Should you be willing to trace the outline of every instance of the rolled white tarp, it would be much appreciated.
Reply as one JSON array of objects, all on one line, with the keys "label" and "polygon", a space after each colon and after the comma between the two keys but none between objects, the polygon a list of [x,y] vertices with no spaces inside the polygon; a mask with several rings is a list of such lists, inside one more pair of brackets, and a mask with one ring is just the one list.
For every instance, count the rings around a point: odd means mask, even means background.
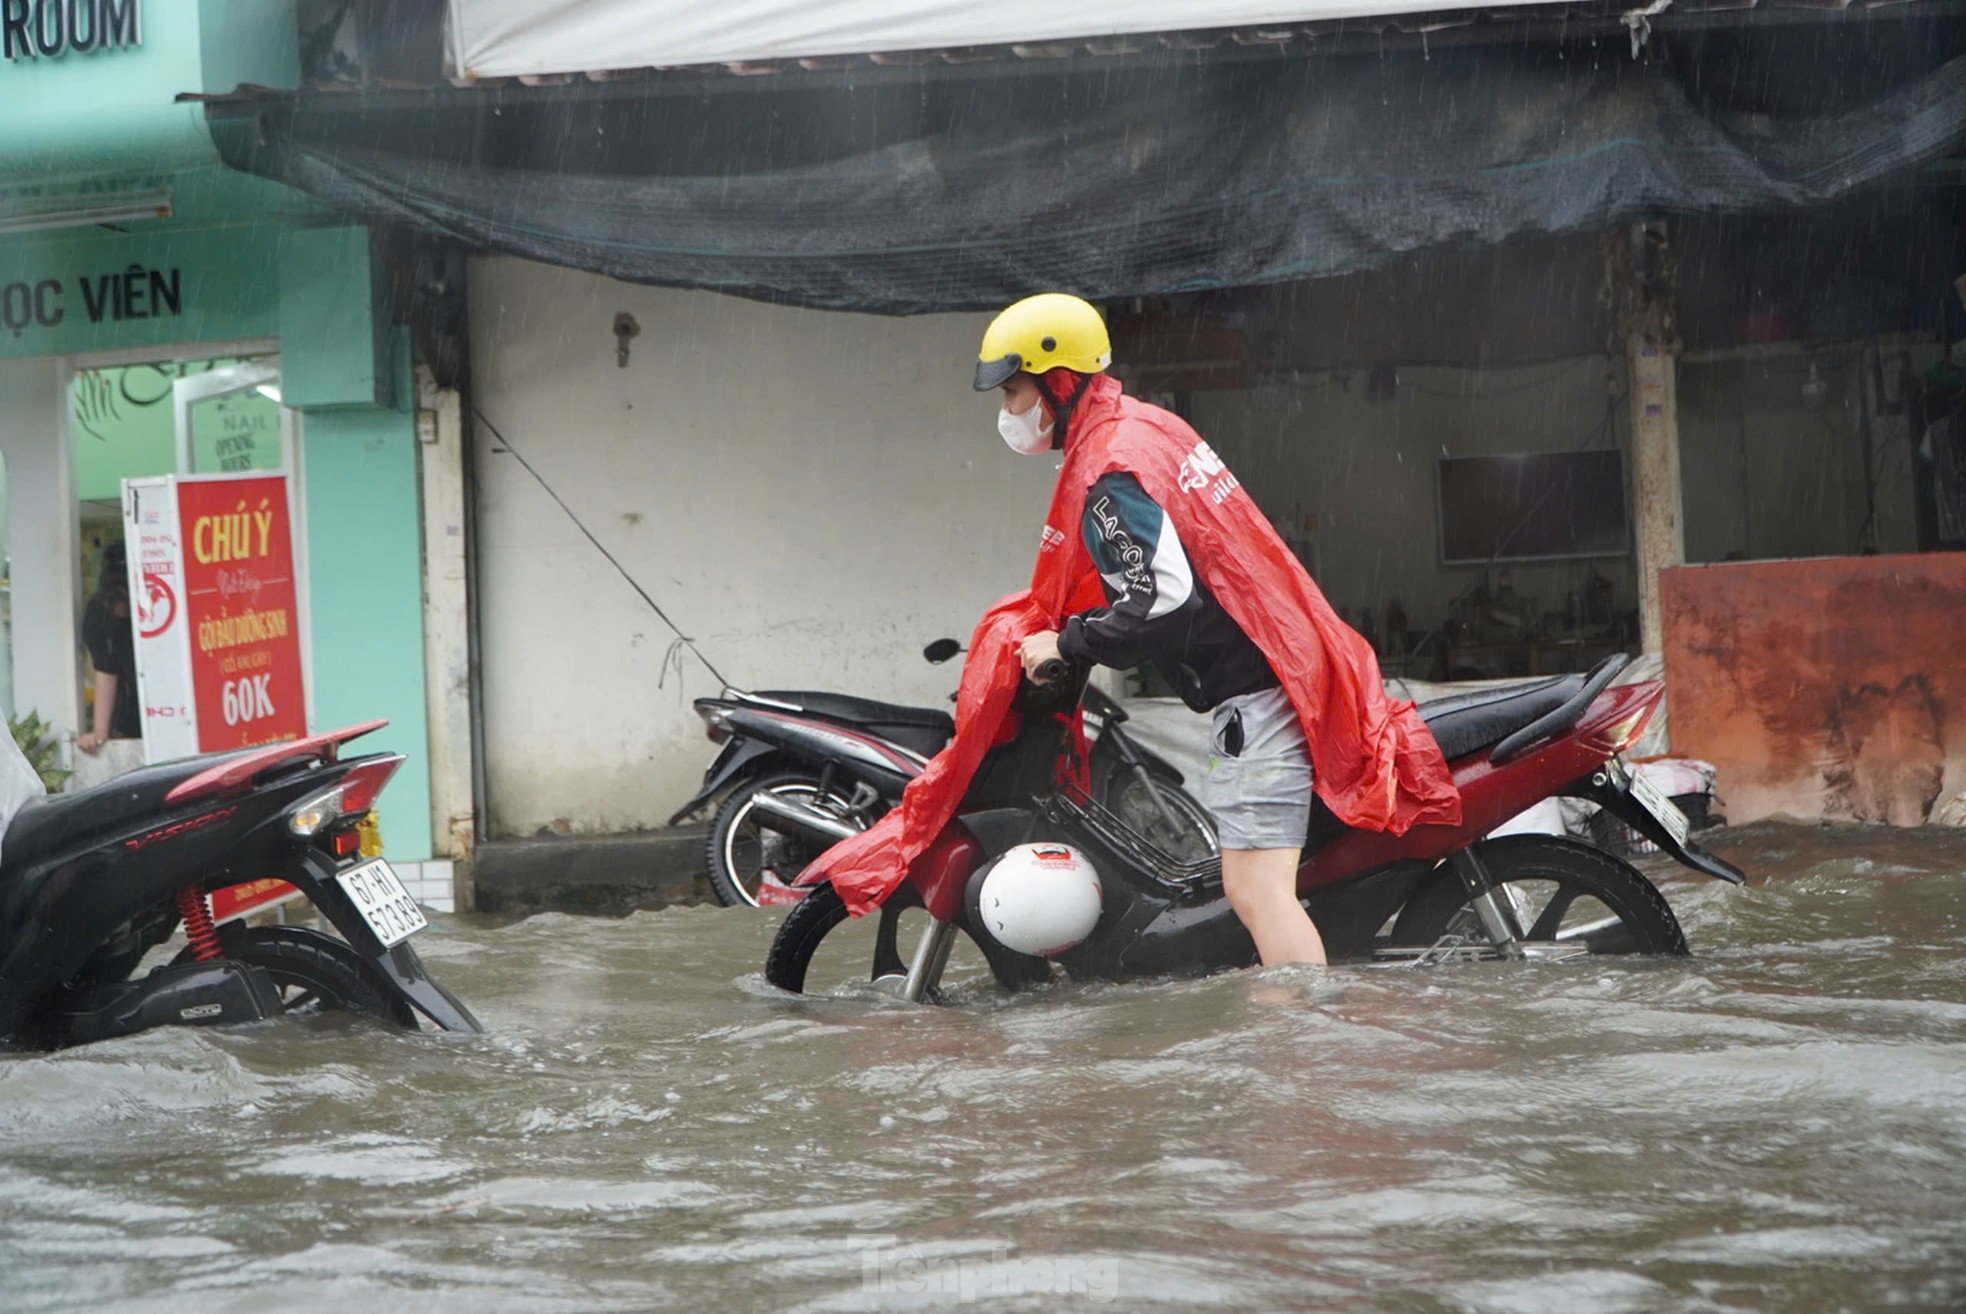
[{"label": "rolled white tarp", "polygon": [[[792,58],[1079,40],[1154,32],[1263,27],[1341,19],[1497,7],[1482,0],[1127,0],[1086,0],[1071,6],[1040,0],[735,0],[450,0],[447,40],[452,72],[467,79],[754,62]],[[1566,0],[1526,0],[1526,4],[1561,3]]]},{"label": "rolled white tarp", "polygon": [[5,831],[13,818],[28,802],[45,796],[46,788],[11,733],[0,738],[0,837],[4,836]]}]

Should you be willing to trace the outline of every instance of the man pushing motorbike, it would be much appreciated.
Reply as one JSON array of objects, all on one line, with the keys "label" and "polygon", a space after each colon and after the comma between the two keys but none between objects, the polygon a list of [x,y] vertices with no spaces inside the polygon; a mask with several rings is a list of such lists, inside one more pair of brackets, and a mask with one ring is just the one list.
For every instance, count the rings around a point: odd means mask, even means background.
[{"label": "man pushing motorbike", "polygon": [[1266,963],[1325,963],[1322,940],[1294,891],[1317,779],[1334,811],[1352,824],[1402,832],[1417,821],[1459,822],[1458,797],[1437,746],[1410,706],[1388,701],[1370,645],[1343,623],[1220,458],[1183,420],[1165,410],[1128,397],[1110,375],[1110,338],[1096,309],[1076,297],[1047,293],[1012,304],[993,321],[983,339],[973,387],[1002,390],[999,433],[1019,453],[1065,452],[1059,489],[1082,506],[1068,544],[1047,531],[1039,553],[1063,557],[1068,572],[1088,561],[1101,580],[1107,605],[1068,616],[1062,628],[1031,632],[1018,646],[1023,668],[1032,679],[1051,658],[1125,669],[1151,662],[1190,708],[1213,714],[1211,752],[1201,796],[1218,823],[1225,893]]},{"label": "man pushing motorbike", "polygon": [[1020,672],[1033,680],[1053,657],[1125,668],[1153,661],[1190,707],[1215,714],[1211,762],[1203,795],[1220,829],[1224,891],[1266,964],[1325,962],[1324,945],[1294,891],[1315,793],[1345,825],[1401,834],[1420,823],[1459,824],[1460,800],[1438,746],[1411,704],[1387,698],[1371,647],[1341,620],[1224,463],[1179,416],[1129,397],[1109,374],[1111,343],[1098,311],[1078,297],[1052,293],[1023,299],[998,314],[983,337],[973,387],[1003,391],[998,433],[1019,454],[1064,453],[1029,589],[999,601],[973,634],[957,707],[956,739],[907,790],[902,804],[874,828],[829,849],[809,875],[830,880],[856,915],[881,902],[949,819],[988,747],[1003,734]]}]

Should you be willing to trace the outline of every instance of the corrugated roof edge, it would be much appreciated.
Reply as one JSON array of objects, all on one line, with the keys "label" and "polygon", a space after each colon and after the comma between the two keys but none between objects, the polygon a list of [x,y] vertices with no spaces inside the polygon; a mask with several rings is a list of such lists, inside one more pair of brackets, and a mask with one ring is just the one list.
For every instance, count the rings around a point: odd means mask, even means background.
[{"label": "corrugated roof edge", "polygon": [[[1026,43],[738,62],[713,65],[651,66],[517,77],[453,78],[435,84],[384,80],[364,83],[309,80],[299,91],[335,93],[391,91],[538,89],[575,85],[619,83],[679,76],[708,80],[876,69],[920,69],[1005,61],[1046,62],[1072,58],[1098,60],[1123,59],[1157,50],[1196,53],[1227,47],[1254,54],[1283,53],[1292,45],[1335,50],[1352,41],[1377,42],[1390,38],[1426,45],[1442,35],[1488,39],[1500,35],[1499,29],[1560,32],[1576,37],[1625,35],[1628,15],[1642,13],[1642,6],[1596,0],[1564,5],[1498,6],[1275,26],[1177,31],[1030,44]],[[1877,16],[1966,14],[1966,0],[1675,0],[1670,11],[1648,17],[1652,29],[1660,32],[1740,25],[1770,25]],[[296,90],[242,84],[230,93],[181,93],[176,100],[210,105],[237,104],[296,94]]]},{"label": "corrugated roof edge", "polygon": [[[1050,60],[1078,57],[1121,58],[1159,48],[1187,52],[1208,50],[1225,45],[1282,47],[1301,41],[1312,43],[1347,36],[1397,36],[1425,38],[1438,33],[1483,25],[1558,27],[1582,21],[1606,24],[1611,31],[1627,29],[1626,16],[1643,12],[1644,4],[1597,1],[1566,5],[1498,6],[1235,28],[1187,30],[976,47],[957,47],[696,65],[649,66],[515,77],[474,78],[453,75],[451,87],[560,86],[583,80],[599,82],[677,73],[752,77],[796,71],[839,71],[862,67],[914,67],[967,64],[999,59]],[[1674,0],[1671,9],[1648,20],[1660,32],[1700,24],[1686,22],[1718,15],[1786,11],[1807,22],[1810,16],[1909,8],[1938,12],[1966,7],[1932,0]]]}]

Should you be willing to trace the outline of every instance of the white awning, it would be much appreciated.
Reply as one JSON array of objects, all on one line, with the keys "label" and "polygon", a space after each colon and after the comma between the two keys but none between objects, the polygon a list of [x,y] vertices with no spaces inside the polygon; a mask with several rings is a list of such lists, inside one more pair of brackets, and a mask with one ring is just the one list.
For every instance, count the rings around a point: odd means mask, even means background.
[{"label": "white awning", "polygon": [[[547,75],[1094,39],[1141,33],[1263,27],[1343,19],[1496,7],[1492,0],[1084,0],[1068,7],[1051,0],[611,0],[450,0],[448,42],[453,71],[466,78]],[[1562,0],[1516,0],[1518,5],[1566,3]]]}]

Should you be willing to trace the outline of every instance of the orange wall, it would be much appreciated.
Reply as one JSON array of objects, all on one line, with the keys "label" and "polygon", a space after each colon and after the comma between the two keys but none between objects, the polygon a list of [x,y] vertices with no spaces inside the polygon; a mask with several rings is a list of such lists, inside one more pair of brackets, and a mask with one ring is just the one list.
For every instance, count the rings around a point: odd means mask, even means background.
[{"label": "orange wall", "polygon": [[1708,760],[1719,768],[1719,791],[1730,823],[1773,815],[1917,825],[1966,785],[1966,554],[1928,554],[1733,563],[1672,568],[1660,575],[1673,752]]}]

